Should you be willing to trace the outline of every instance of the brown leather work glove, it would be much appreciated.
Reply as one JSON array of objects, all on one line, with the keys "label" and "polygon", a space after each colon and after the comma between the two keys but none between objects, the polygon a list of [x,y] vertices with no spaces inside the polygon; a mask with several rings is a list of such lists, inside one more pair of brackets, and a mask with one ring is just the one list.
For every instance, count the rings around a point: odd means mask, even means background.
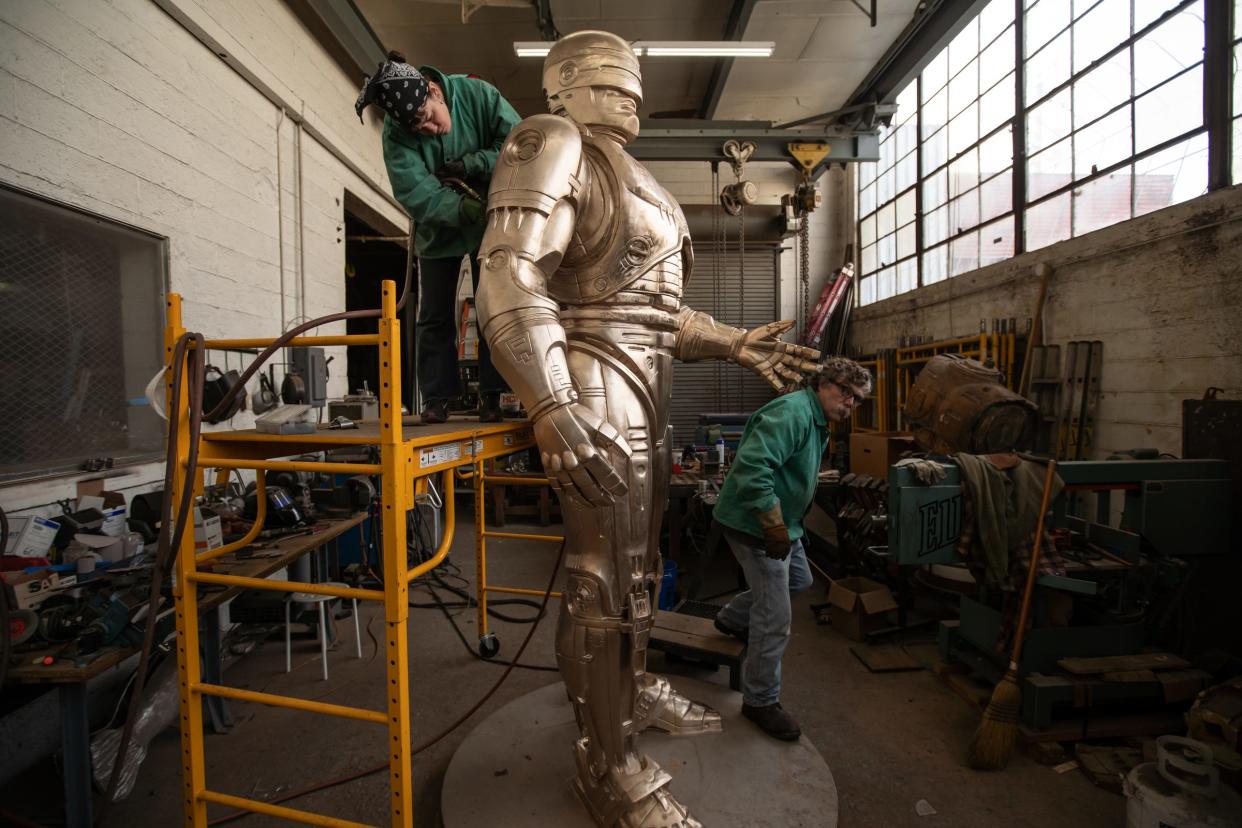
[{"label": "brown leather work glove", "polygon": [[762,530],[766,556],[775,560],[785,560],[790,552],[791,543],[780,505],[778,504],[766,512],[757,512],[756,516]]}]

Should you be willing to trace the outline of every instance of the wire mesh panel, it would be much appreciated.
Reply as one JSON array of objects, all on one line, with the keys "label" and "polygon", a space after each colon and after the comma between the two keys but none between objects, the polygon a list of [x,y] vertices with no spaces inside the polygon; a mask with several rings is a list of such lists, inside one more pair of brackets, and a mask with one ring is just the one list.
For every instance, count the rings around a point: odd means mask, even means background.
[{"label": "wire mesh panel", "polygon": [[12,189],[0,188],[0,374],[4,391],[0,398],[0,480],[26,479],[82,468],[93,468],[143,459],[161,451],[163,436],[162,423],[143,396],[146,383],[159,370],[166,271],[165,240],[108,220],[54,204]]}]

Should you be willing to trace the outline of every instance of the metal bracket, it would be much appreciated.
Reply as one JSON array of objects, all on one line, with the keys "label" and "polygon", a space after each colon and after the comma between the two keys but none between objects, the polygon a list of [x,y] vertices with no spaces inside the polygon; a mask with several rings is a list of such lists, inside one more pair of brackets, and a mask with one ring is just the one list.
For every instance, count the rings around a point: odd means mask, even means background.
[{"label": "metal bracket", "polygon": [[831,145],[826,143],[791,143],[786,146],[800,168],[805,182],[809,180],[815,170],[831,152]]},{"label": "metal bracket", "polygon": [[874,28],[877,24],[877,4],[878,0],[870,0],[870,9],[867,9],[856,0],[851,0],[852,3],[869,18],[870,27]]}]

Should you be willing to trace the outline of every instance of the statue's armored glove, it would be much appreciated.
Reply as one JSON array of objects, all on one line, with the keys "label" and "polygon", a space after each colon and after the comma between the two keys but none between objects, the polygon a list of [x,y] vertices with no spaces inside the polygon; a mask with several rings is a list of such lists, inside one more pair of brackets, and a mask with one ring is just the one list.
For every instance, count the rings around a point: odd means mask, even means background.
[{"label": "statue's armored glove", "polygon": [[738,364],[750,369],[762,377],[778,391],[790,389],[804,379],[803,374],[814,374],[819,372],[818,360],[821,354],[815,349],[781,341],[779,337],[795,325],[791,319],[769,323],[746,331],[737,345],[733,358]]},{"label": "statue's armored glove", "polygon": [[575,402],[555,408],[537,419],[534,425],[535,437],[541,451],[543,466],[554,488],[582,498],[592,505],[603,506],[611,504],[615,497],[627,493],[628,486],[609,460],[605,450],[615,448],[629,457],[632,453],[624,438],[612,425],[589,409]]}]

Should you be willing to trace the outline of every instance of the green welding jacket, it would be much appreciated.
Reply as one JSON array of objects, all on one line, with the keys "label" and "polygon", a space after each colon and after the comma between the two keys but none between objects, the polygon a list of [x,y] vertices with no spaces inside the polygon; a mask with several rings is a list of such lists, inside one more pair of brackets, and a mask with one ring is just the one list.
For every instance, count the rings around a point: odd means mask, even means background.
[{"label": "green welding jacket", "polygon": [[499,150],[510,131],[520,120],[518,114],[493,85],[482,80],[461,75],[446,75],[430,66],[418,70],[443,88],[451,117],[451,129],[446,135],[425,136],[411,132],[386,115],[382,136],[385,162],[394,196],[409,211],[415,223],[415,255],[428,258],[454,257],[477,251],[485,229],[485,219],[470,221],[461,210],[463,195],[440,182],[436,175],[448,162],[459,161],[465,164],[467,182],[485,198]]},{"label": "green welding jacket", "polygon": [[755,514],[765,512],[779,503],[790,539],[798,539],[804,535],[803,521],[815,494],[822,457],[829,437],[828,422],[815,390],[807,388],[773,399],[755,412],[746,423],[734,461],[722,487],[713,513],[716,520],[725,526],[760,538],[763,533]]}]

